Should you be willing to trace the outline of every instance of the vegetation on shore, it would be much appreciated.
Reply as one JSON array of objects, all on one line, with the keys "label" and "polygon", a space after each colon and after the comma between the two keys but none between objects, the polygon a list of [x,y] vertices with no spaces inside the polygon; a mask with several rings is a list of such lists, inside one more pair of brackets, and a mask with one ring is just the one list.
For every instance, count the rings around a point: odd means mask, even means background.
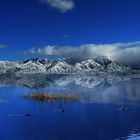
[{"label": "vegetation on shore", "polygon": [[60,101],[58,100],[63,101],[74,101],[78,100],[78,97],[73,95],[57,95],[51,94],[47,93],[49,94],[43,93],[35,93],[31,95],[24,96],[25,98],[30,100],[45,101],[50,101],[48,102],[55,101]]}]

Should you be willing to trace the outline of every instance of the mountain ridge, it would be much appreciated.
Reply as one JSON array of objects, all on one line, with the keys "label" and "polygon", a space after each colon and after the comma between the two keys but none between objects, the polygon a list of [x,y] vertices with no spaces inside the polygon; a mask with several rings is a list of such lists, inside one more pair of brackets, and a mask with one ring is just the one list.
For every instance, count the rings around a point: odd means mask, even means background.
[{"label": "mountain ridge", "polygon": [[83,73],[88,74],[107,73],[127,73],[131,71],[131,69],[122,65],[117,63],[118,62],[113,61],[107,57],[102,56],[102,57],[91,58],[80,62],[76,62],[75,64],[71,64],[69,63],[65,60],[61,59],[53,60],[47,59],[33,58],[22,61],[11,62],[7,61],[0,61],[0,74],[9,73],[37,73],[56,74],[85,74]]}]

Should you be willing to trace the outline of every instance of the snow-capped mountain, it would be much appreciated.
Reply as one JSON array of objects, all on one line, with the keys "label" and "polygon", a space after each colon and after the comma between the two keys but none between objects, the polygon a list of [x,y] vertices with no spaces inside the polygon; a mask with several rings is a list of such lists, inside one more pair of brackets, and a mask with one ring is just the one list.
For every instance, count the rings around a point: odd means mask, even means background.
[{"label": "snow-capped mountain", "polygon": [[130,71],[130,68],[123,66],[113,61],[106,57],[98,57],[90,59],[84,61],[73,64],[69,64],[64,60],[57,59],[59,60],[40,59],[29,59],[24,61],[18,62],[0,61],[0,72],[1,74],[6,73],[37,73],[54,74],[65,74],[67,73],[76,74],[74,73],[79,74],[83,73],[88,74],[96,74],[101,72],[102,73],[106,72],[107,73],[125,73]]}]

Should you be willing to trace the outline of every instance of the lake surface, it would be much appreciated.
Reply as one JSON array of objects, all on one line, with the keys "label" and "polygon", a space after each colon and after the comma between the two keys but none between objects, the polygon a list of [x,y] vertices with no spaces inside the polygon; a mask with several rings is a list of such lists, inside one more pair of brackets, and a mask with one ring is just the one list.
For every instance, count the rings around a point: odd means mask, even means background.
[{"label": "lake surface", "polygon": [[[12,75],[0,75],[0,140],[69,140],[136,140],[140,140],[140,75],[126,76],[113,76],[109,75],[99,76],[95,76],[87,75],[89,76],[77,75],[61,75],[57,76],[40,75],[20,75],[16,76]],[[29,99],[23,98],[26,96],[38,93],[49,93],[57,95],[73,95],[78,97],[78,100],[72,101],[65,101],[59,100],[51,102],[47,101],[27,100]],[[61,108],[64,108],[64,112],[58,110]],[[25,116],[28,112],[32,116]],[[124,106],[125,111],[121,110]]]}]

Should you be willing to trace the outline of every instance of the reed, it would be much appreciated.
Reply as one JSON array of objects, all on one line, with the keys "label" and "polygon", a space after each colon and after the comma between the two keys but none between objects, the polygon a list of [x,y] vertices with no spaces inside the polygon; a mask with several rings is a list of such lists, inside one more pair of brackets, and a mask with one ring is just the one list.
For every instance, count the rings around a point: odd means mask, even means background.
[{"label": "reed", "polygon": [[58,100],[67,101],[73,101],[78,100],[78,97],[73,95],[62,95],[64,96],[60,95],[49,94],[41,93],[37,93],[27,96],[24,97],[27,99],[41,101],[60,101]]}]

